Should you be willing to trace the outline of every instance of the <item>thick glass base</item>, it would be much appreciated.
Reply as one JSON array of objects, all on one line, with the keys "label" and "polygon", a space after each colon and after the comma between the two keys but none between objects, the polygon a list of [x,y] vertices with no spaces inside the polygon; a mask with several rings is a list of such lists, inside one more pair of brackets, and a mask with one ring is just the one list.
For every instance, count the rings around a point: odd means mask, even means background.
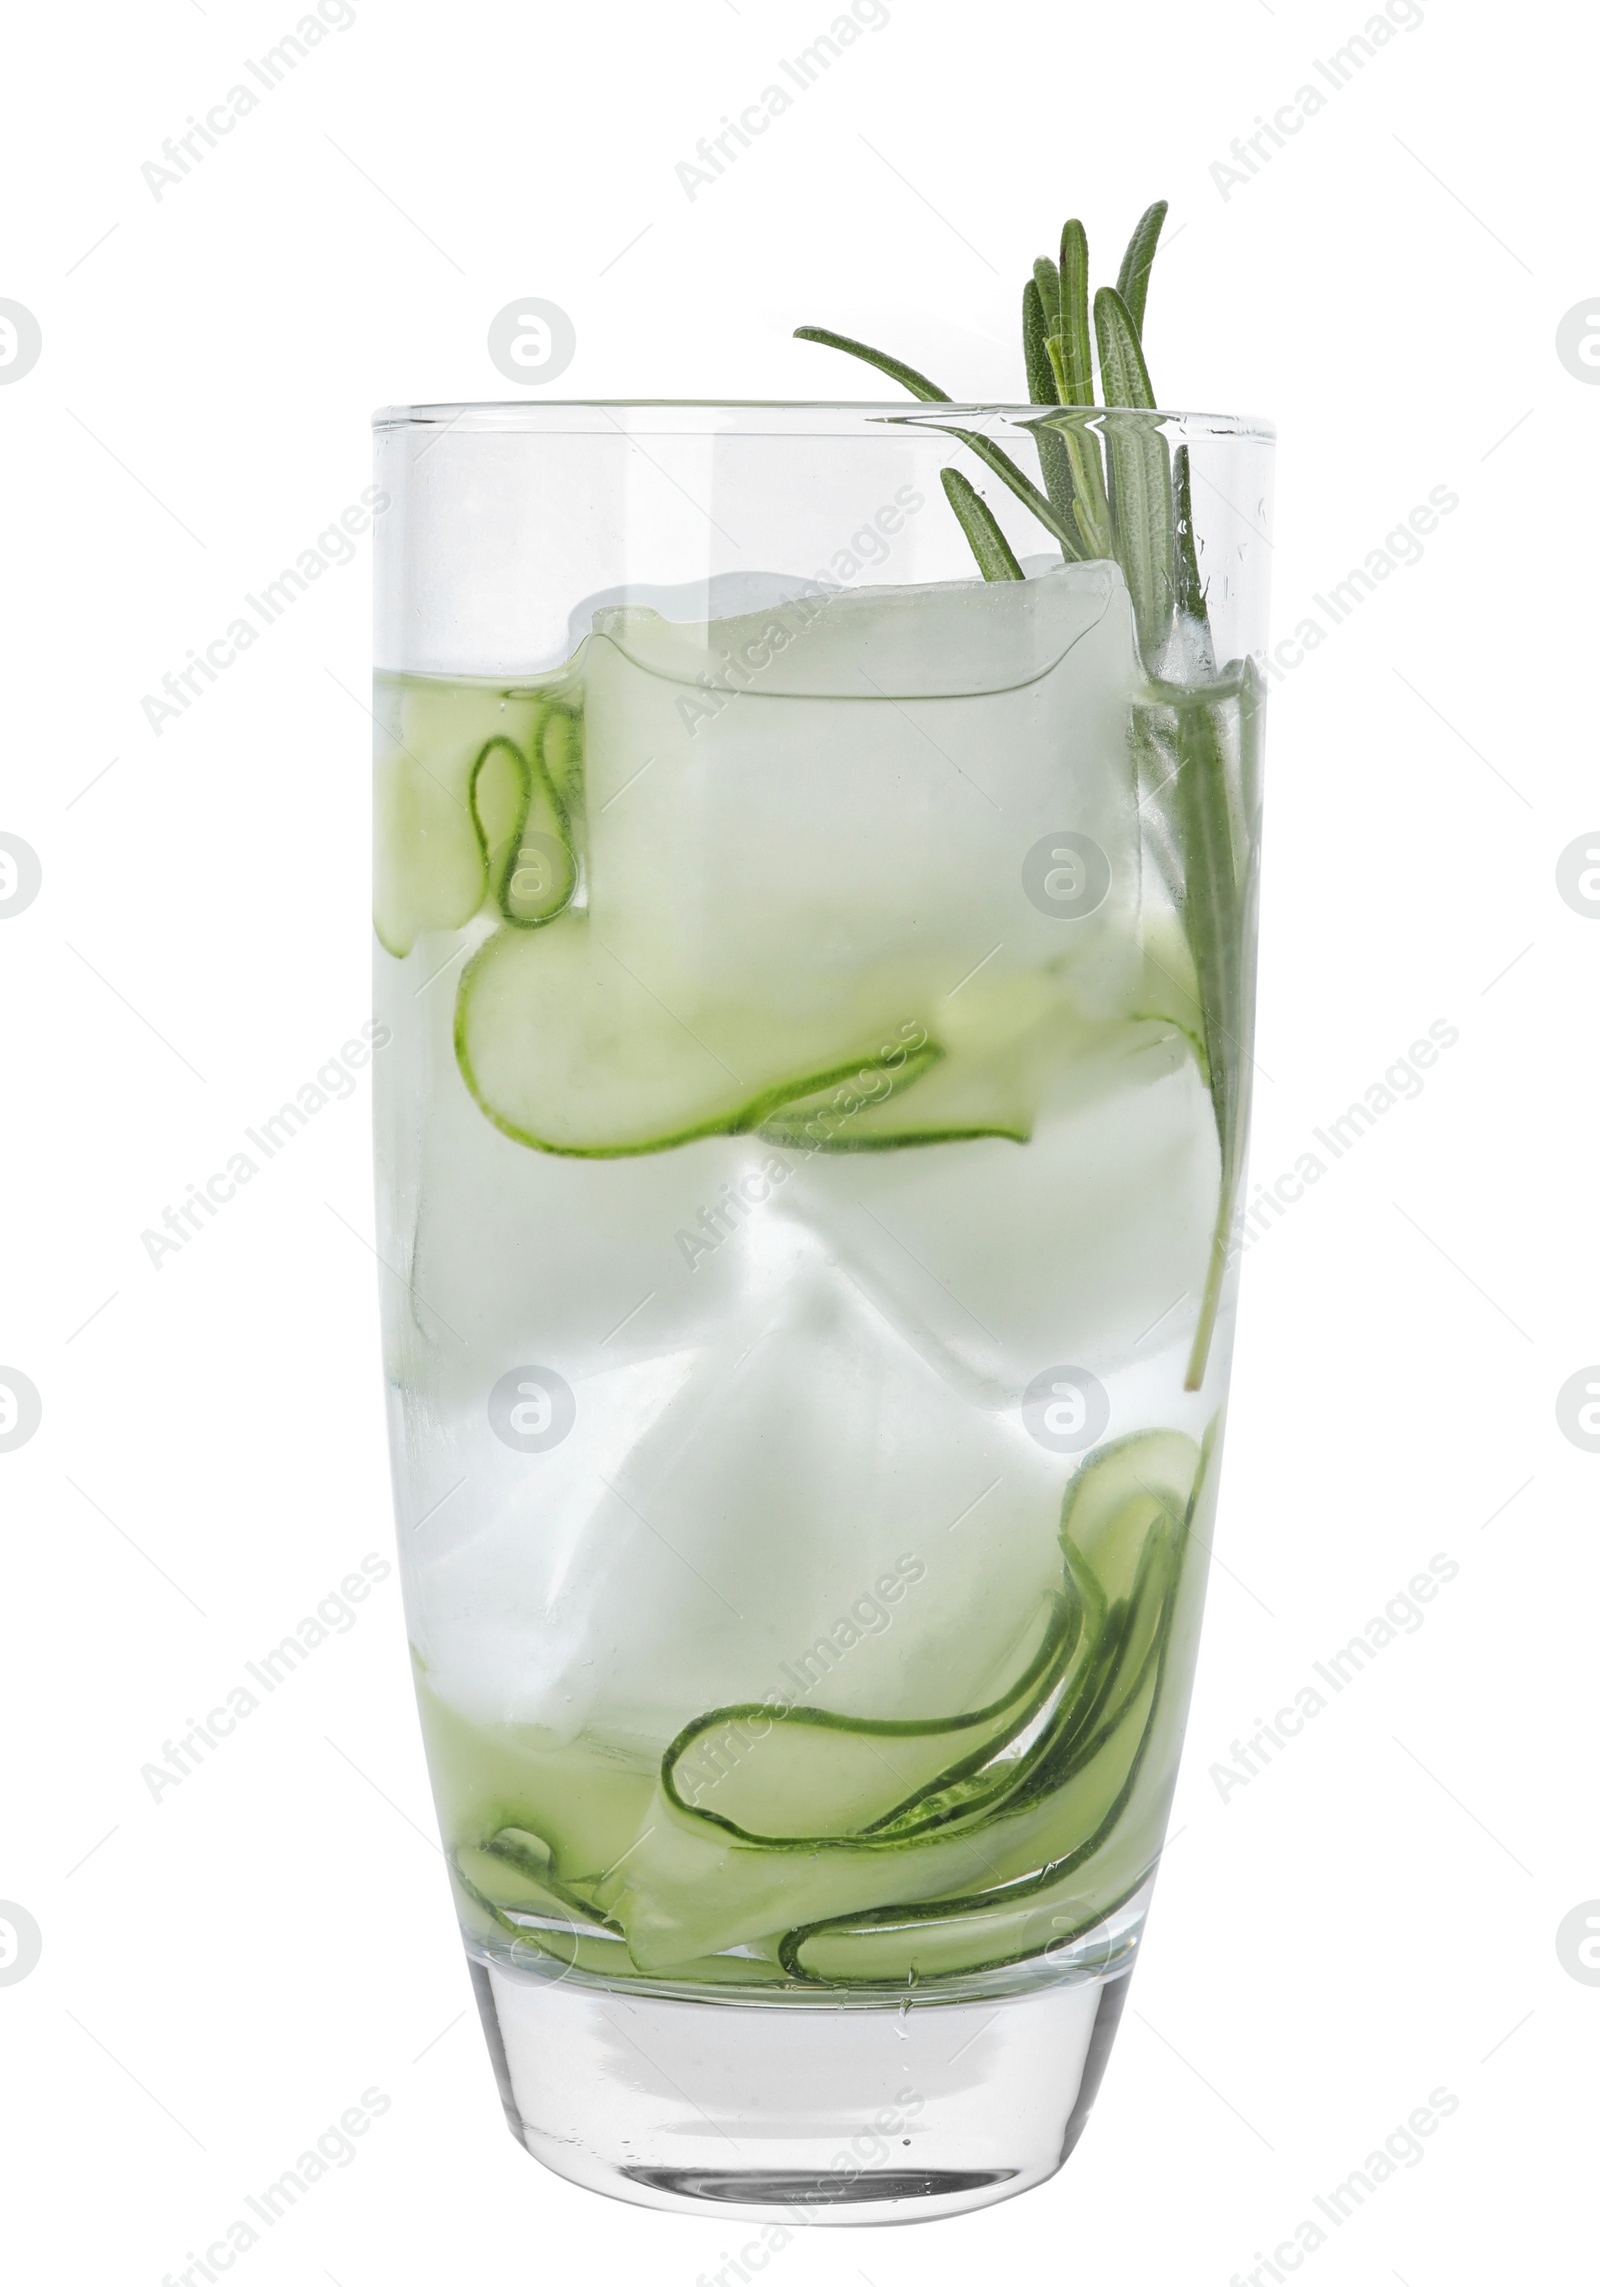
[{"label": "thick glass base", "polygon": [[951,2216],[1014,2196],[1053,2176],[1078,2141],[1096,2094],[1126,1995],[1131,1945],[1109,1973],[1040,1978],[938,2001],[813,1995],[688,1997],[468,1957],[511,2131],[533,2156],[571,2182],[642,2206],[780,2226],[903,2223]]}]

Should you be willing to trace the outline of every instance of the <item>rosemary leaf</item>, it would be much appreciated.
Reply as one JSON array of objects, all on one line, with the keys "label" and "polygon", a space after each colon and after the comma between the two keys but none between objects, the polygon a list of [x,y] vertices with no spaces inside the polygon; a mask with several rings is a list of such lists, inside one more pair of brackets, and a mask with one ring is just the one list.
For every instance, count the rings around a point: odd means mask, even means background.
[{"label": "rosemary leaf", "polygon": [[1168,443],[1158,424],[1143,416],[1154,407],[1154,396],[1132,320],[1119,292],[1105,287],[1095,297],[1095,324],[1108,411],[1104,417],[1112,479],[1110,493],[1116,551],[1131,593],[1141,650],[1151,673],[1158,673],[1172,618],[1174,598],[1174,513]]},{"label": "rosemary leaf", "polygon": [[1061,402],[1055,374],[1046,345],[1051,328],[1042,289],[1036,277],[1025,286],[1023,298],[1023,344],[1030,401],[1036,404],[1057,404]]},{"label": "rosemary leaf", "polygon": [[1061,329],[1061,299],[1060,276],[1057,266],[1046,257],[1036,259],[1033,268],[1033,279],[1039,295],[1045,319],[1045,334],[1059,333]]},{"label": "rosemary leaf", "polygon": [[1176,519],[1176,601],[1178,610],[1189,618],[1203,622],[1207,619],[1204,591],[1200,580],[1194,535],[1189,447],[1186,442],[1178,447],[1174,456],[1174,476]]},{"label": "rosemary leaf", "polygon": [[[1079,553],[1072,539],[1070,526],[1004,450],[974,432],[954,427],[947,432],[961,439],[1029,508],[1070,556]],[[947,393],[904,362],[847,337],[822,328],[806,326],[795,329],[795,337],[842,350],[874,366],[924,401],[950,403]]]},{"label": "rosemary leaf", "polygon": [[1017,559],[988,506],[960,471],[947,466],[940,473],[945,494],[965,533],[985,580],[1021,580],[1024,576]]},{"label": "rosemary leaf", "polygon": [[[1023,298],[1023,347],[1031,403],[1053,405],[1059,402],[1056,380],[1046,345],[1048,327],[1041,283],[1034,279],[1026,285]],[[1077,530],[1073,513],[1074,485],[1070,455],[1060,435],[1042,426],[1034,432],[1046,494],[1062,526],[1061,540],[1064,552],[1069,558],[1081,555],[1081,548],[1065,536]]]},{"label": "rosemary leaf", "polygon": [[1003,449],[979,433],[947,424],[929,424],[962,441],[1024,503],[1069,556],[1077,558],[1081,553],[1068,523]]},{"label": "rosemary leaf", "polygon": [[1039,438],[1042,452],[1046,433],[1057,436],[1065,452],[1072,484],[1071,521],[1078,536],[1074,543],[1062,542],[1067,554],[1080,560],[1107,560],[1114,555],[1109,507],[1106,494],[1098,423],[1103,417],[1086,409],[1062,407],[1028,424]]},{"label": "rosemary leaf", "polygon": [[1247,858],[1258,848],[1262,803],[1262,772],[1265,730],[1266,686],[1260,669],[1253,659],[1246,664],[1241,692],[1240,761],[1240,786],[1241,835]]},{"label": "rosemary leaf", "polygon": [[1185,442],[1174,453],[1175,537],[1175,604],[1187,643],[1192,671],[1204,678],[1215,673],[1215,655],[1204,591],[1198,567],[1192,501],[1192,483],[1189,447]]},{"label": "rosemary leaf", "polygon": [[1161,200],[1151,205],[1140,218],[1127,247],[1117,279],[1117,289],[1127,306],[1136,338],[1142,338],[1149,276],[1160,235],[1168,210],[1168,202]]},{"label": "rosemary leaf", "polygon": [[1221,1177],[1210,1262],[1185,1387],[1196,1388],[1203,1377],[1227,1264],[1227,1251],[1237,1199],[1249,1070],[1242,1042],[1246,1019],[1242,998],[1239,892],[1230,827],[1226,722],[1238,710],[1193,695],[1177,707],[1179,767],[1173,791],[1185,880],[1185,925],[1199,987],[1210,1089],[1219,1141]]},{"label": "rosemary leaf", "polygon": [[853,339],[823,328],[802,326],[795,329],[795,338],[815,342],[843,351],[873,366],[903,386],[913,395],[925,401],[950,402],[948,394],[913,368],[903,362]]},{"label": "rosemary leaf", "polygon": [[1127,305],[1117,288],[1102,288],[1095,297],[1094,314],[1101,366],[1101,378],[1107,405],[1128,408],[1154,409],[1156,401],[1137,330]]},{"label": "rosemary leaf", "polygon": [[1070,220],[1063,228],[1060,256],[1060,345],[1058,371],[1061,377],[1061,402],[1071,405],[1089,405],[1095,402],[1089,328],[1088,255],[1086,236],[1081,220]]}]

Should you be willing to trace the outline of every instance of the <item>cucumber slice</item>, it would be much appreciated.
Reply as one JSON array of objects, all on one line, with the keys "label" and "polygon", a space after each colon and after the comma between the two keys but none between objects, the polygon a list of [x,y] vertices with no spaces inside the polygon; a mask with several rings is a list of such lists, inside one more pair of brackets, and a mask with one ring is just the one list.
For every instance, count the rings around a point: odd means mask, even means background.
[{"label": "cucumber slice", "polygon": [[[561,1964],[613,1977],[630,1973],[620,1926],[574,1890],[558,1882],[552,1871],[552,1853],[543,1839],[524,1830],[503,1827],[486,1844],[458,1847],[450,1861],[467,1929],[497,1949],[529,1950]],[[682,1971],[697,1984],[770,1985],[778,1971],[774,1957],[743,1948],[736,1954],[697,1958]]]},{"label": "cucumber slice", "polygon": [[550,1919],[562,1927],[575,1923],[615,1928],[581,1893],[557,1878],[552,1851],[543,1838],[525,1829],[504,1826],[481,1845],[458,1846],[453,1858],[459,1875],[480,1900],[500,1914]]},{"label": "cucumber slice", "polygon": [[582,789],[582,717],[575,707],[552,700],[544,718],[540,754],[544,769],[557,796],[569,813],[575,813],[580,808]]},{"label": "cucumber slice", "polygon": [[[424,931],[464,927],[483,902],[490,870],[486,841],[507,839],[504,799],[487,835],[474,803],[473,783],[489,746],[516,754],[529,781],[528,831],[550,878],[534,895],[541,910],[519,915],[510,904],[502,907],[508,918],[536,918],[559,908],[551,901],[555,884],[573,863],[565,788],[558,788],[543,758],[546,742],[561,753],[564,772],[581,750],[574,705],[548,688],[509,690],[493,684],[446,683],[427,678],[379,676],[377,690],[378,747],[375,764],[374,922],[380,944],[402,959]],[[554,741],[547,742],[548,719],[559,712],[565,727]],[[555,847],[545,852],[541,840],[547,833]]]},{"label": "cucumber slice", "polygon": [[537,1835],[518,1828],[502,1828],[483,1845],[458,1846],[450,1862],[463,1905],[464,1919],[481,1935],[527,1947],[570,1965],[615,1972],[621,1965],[621,1933],[618,1925],[555,1877],[550,1847]]},{"label": "cucumber slice", "polygon": [[897,1072],[863,1072],[838,1091],[786,1104],[762,1129],[773,1141],[793,1148],[859,1152],[987,1138],[1027,1142],[1043,1109],[1067,1092],[1091,1092],[1127,1059],[1149,1047],[1156,1024],[1170,1030],[1176,1021],[1160,1004],[1160,996],[1141,987],[1141,1006],[1124,1016],[1089,1017],[1076,1005],[1060,975],[1041,968],[978,983],[934,1005],[935,1056],[908,1060]]},{"label": "cucumber slice", "polygon": [[502,1916],[541,1917],[566,1928],[578,1917],[587,1922],[597,1918],[586,1912],[575,1918],[574,1908],[557,1889],[490,1849],[468,1846],[455,1853],[455,1866],[463,1882],[485,1904]]},{"label": "cucumber slice", "polygon": [[1023,1142],[1031,1135],[1050,1055],[1061,1056],[1066,1033],[1083,1033],[1083,1023],[1069,1013],[1057,980],[1034,970],[975,985],[968,997],[949,996],[938,1005],[932,1056],[920,1050],[893,1067],[885,1050],[878,1069],[857,1075],[837,1091],[789,1103],[763,1130],[777,1143],[830,1151],[870,1151],[992,1136]]},{"label": "cucumber slice", "polygon": [[884,1908],[792,1930],[780,1946],[780,1964],[794,1976],[827,1983],[904,1985],[1004,1966],[1067,1945],[1110,1915],[1143,1885],[1159,1851],[1164,1800],[1156,1798],[1143,1818],[1132,1800],[1145,1760],[1161,1684],[1153,1669],[1102,1752],[1062,1792],[1057,1805],[1063,1827],[1083,1837],[1063,1858],[1022,1881],[966,1896]]},{"label": "cucumber slice", "polygon": [[1158,1856],[1171,1771],[1150,1762],[1188,1534],[1204,1471],[1201,1453],[1179,1433],[1151,1431],[1100,1448],[1075,1476],[1063,1503],[1062,1538],[1069,1567],[1079,1551],[1112,1595],[1096,1648],[1082,1666],[1050,1735],[1042,1735],[1025,1777],[1003,1805],[1012,1815],[1030,1800],[1041,1807],[1035,1842],[1048,1859],[1035,1875],[960,1899],[946,1898],[798,1927],[783,1940],[779,1959],[793,1974],[828,1981],[902,1983],[1002,1966],[1068,1944],[1116,1910],[1144,1883]]},{"label": "cucumber slice", "polygon": [[[792,1103],[763,1124],[763,1134],[781,1145],[837,1152],[869,1152],[992,1137],[1025,1143],[1031,1135],[1035,1110],[1017,1072],[1001,1074],[986,1066],[952,1059],[936,1048],[932,1057],[902,1075],[900,1084],[879,1101],[864,1101],[850,1086]],[[901,1100],[914,1079],[923,1082],[910,1102]]]},{"label": "cucumber slice", "polygon": [[[860,1838],[891,1828],[909,1808],[949,1781],[951,1753],[976,1731],[983,1734],[975,1748],[969,1744],[960,1768],[981,1765],[1030,1722],[1066,1666],[1082,1624],[1082,1600],[1051,1596],[1025,1632],[1033,1645],[1016,1679],[992,1702],[966,1714],[922,1719],[865,1719],[797,1706],[777,1719],[765,1704],[724,1707],[694,1720],[668,1747],[662,1763],[662,1790],[674,1808],[695,1813],[740,1840],[776,1849],[810,1851],[821,1841]],[[760,1727],[753,1746],[717,1782],[717,1808],[706,1806],[704,1783],[694,1777],[695,1751],[705,1737],[732,1726]]]},{"label": "cucumber slice", "polygon": [[643,1972],[676,1974],[687,1960],[745,1945],[763,1947],[795,1927],[896,1903],[974,1892],[991,1880],[995,1857],[993,1829],[923,1844],[882,1845],[869,1842],[817,1842],[795,1850],[736,1843],[709,1822],[677,1813],[659,1794],[634,1853],[600,1892],[606,1911],[623,1926],[632,1963]]},{"label": "cucumber slice", "polygon": [[[814,1094],[858,1071],[872,1056],[828,1054],[822,1043],[787,1040],[760,1011],[699,1008],[678,1015],[591,933],[586,915],[568,910],[538,929],[503,929],[487,941],[462,973],[455,1018],[456,1054],[466,1084],[489,1119],[515,1140],[555,1154],[588,1157],[627,1156],[669,1149],[707,1135],[748,1132],[790,1099]],[[864,1021],[856,1037],[872,1037]]]},{"label": "cucumber slice", "polygon": [[408,753],[397,751],[379,757],[375,765],[374,928],[385,951],[404,959],[424,930],[463,926],[481,903],[484,885],[483,859],[466,805],[454,789]]},{"label": "cucumber slice", "polygon": [[[791,1100],[762,1123],[762,1134],[787,1148],[839,1151],[881,1148],[903,1140],[921,1140],[906,1122],[911,1116],[897,1109],[898,1123],[879,1124],[886,1107],[942,1060],[945,1051],[924,1034],[918,1047],[884,1051],[838,1084]],[[886,1057],[897,1052],[903,1060],[892,1067]]]},{"label": "cucumber slice", "polygon": [[1075,1548],[1112,1598],[1126,1595],[1133,1585],[1136,1568],[1151,1529],[1164,1525],[1173,1534],[1182,1528],[1197,1482],[1200,1454],[1192,1439],[1177,1431],[1139,1432],[1097,1448],[1077,1471],[1064,1495],[1060,1529],[1064,1547]]},{"label": "cucumber slice", "polygon": [[537,746],[527,752],[503,735],[487,741],[474,763],[469,782],[469,800],[487,881],[504,918],[519,927],[539,926],[570,903],[577,879],[565,808],[556,793]]},{"label": "cucumber slice", "polygon": [[[999,1967],[1069,1944],[1114,1912],[1143,1885],[1158,1858],[1172,1771],[1150,1757],[1161,1709],[1168,1641],[1176,1605],[1184,1549],[1164,1505],[1143,1539],[1133,1598],[1110,1608],[1100,1656],[1084,1664],[1074,1706],[1032,1759],[1032,1768],[997,1809],[1009,1818],[1033,1802],[1030,1843],[1047,1861],[1035,1874],[958,1898],[947,1897],[799,1926],[784,1937],[778,1958],[791,1975],[824,1981],[897,1985]],[[1003,1828],[994,1823],[985,1829],[997,1841]]]},{"label": "cucumber slice", "polygon": [[[847,1717],[819,1709],[721,1708],[685,1727],[663,1757],[661,1791],[644,1834],[607,1900],[639,1968],[667,1968],[683,1957],[783,1935],[778,1960],[790,1975],[814,1981],[898,1982],[992,1966],[1069,1942],[1139,1888],[1157,1852],[1177,1743],[1162,1688],[1190,1550],[1189,1522],[1204,1474],[1200,1449],[1179,1433],[1155,1430],[1118,1440],[1089,1456],[1068,1487],[1062,1513],[1063,1592],[1033,1624],[1032,1647],[1014,1682],[986,1706],[949,1717],[898,1721]],[[696,1744],[730,1722],[765,1730],[710,1790],[689,1781]]]},{"label": "cucumber slice", "polygon": [[567,845],[579,868],[587,867],[587,823],[584,765],[584,721],[579,700],[568,703],[553,698],[543,718],[539,754],[548,780],[565,817]]}]

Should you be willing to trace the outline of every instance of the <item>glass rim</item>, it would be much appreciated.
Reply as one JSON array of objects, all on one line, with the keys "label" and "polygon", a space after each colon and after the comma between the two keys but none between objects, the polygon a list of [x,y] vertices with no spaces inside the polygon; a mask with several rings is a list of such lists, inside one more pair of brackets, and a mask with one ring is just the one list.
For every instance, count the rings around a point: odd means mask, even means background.
[{"label": "glass rim", "polygon": [[1276,443],[1276,426],[1264,417],[1173,408],[1110,408],[1100,405],[1077,408],[999,401],[690,398],[670,399],[620,397],[611,399],[454,401],[389,405],[376,409],[370,419],[377,434],[407,430],[477,434],[604,434],[607,428],[625,434],[650,433],[645,421],[616,419],[617,414],[670,416],[663,434],[718,433],[710,420],[692,416],[719,416],[735,423],[737,433],[764,433],[748,416],[790,416],[790,423],[771,427],[772,435],[828,435],[823,420],[806,425],[804,416],[853,416],[884,425],[941,428],[956,418],[969,425],[985,419],[1017,428],[1057,413],[1079,411],[1088,425],[1112,411],[1179,427],[1189,434],[1227,436],[1269,444]]}]

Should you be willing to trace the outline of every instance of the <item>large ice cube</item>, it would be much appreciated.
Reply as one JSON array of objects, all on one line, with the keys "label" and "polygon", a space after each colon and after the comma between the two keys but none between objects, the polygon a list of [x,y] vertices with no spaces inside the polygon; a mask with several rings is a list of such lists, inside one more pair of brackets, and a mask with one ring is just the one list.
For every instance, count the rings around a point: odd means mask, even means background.
[{"label": "large ice cube", "polygon": [[[748,998],[787,1016],[814,1013],[864,970],[900,981],[909,1007],[949,991],[981,959],[1000,972],[1082,957],[1129,938],[1138,892],[1136,799],[1127,743],[1128,702],[1137,672],[1128,592],[1115,566],[1089,563],[1021,582],[970,582],[837,593],[737,617],[682,626],[638,606],[601,611],[583,657],[591,916],[605,943],[669,995]],[[1081,919],[1038,908],[1024,889],[1024,860],[1043,838],[1065,831],[1088,837],[1106,853],[1112,884],[1102,906]]]},{"label": "large ice cube", "polygon": [[[476,1720],[535,1722],[566,1738],[586,1728],[663,1744],[697,1711],[787,1688],[783,1663],[807,1654],[905,1558],[915,1584],[892,1618],[858,1619],[859,1652],[816,1683],[816,1703],[866,1713],[957,1706],[984,1683],[1060,1567],[1054,1532],[1065,1466],[1026,1437],[1014,1407],[953,1405],[942,1358],[887,1319],[867,1286],[832,1262],[833,1241],[792,1218],[769,1217],[741,1234],[738,1284],[715,1319],[681,1327],[680,1346],[617,1356],[591,1339],[587,1372],[568,1348],[559,1352],[577,1395],[573,1434],[534,1463],[497,1445],[473,1407],[458,1458],[472,1475],[471,1498],[432,1522],[417,1547],[435,1623],[426,1646],[437,1690]],[[961,1512],[981,1501],[981,1524],[960,1530]]]}]

